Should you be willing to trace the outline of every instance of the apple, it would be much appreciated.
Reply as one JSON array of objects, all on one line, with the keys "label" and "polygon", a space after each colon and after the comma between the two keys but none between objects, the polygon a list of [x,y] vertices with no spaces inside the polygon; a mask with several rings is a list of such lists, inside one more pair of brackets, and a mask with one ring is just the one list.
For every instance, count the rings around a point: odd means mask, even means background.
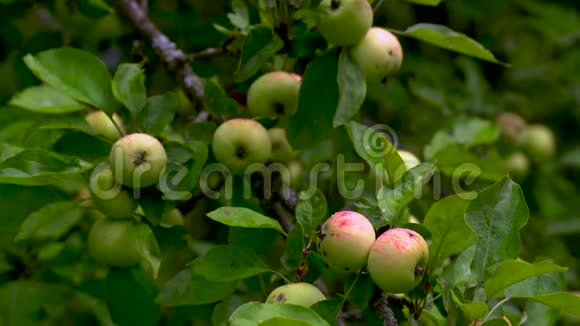
[{"label": "apple", "polygon": [[507,156],[505,160],[505,164],[506,168],[511,176],[516,180],[520,179],[521,180],[528,174],[530,166],[530,162],[525,154],[521,152],[515,152]]},{"label": "apple", "polygon": [[90,188],[92,201],[97,209],[107,216],[116,219],[130,218],[137,208],[138,204],[137,200],[133,198],[129,192],[121,187],[121,185],[116,182],[111,167],[107,162],[99,165],[94,169],[90,179]]},{"label": "apple", "polygon": [[514,145],[520,145],[523,143],[524,139],[523,140],[524,132],[527,127],[527,122],[519,115],[515,113],[508,112],[504,112],[497,117],[496,122],[502,136],[505,139],[510,143]]},{"label": "apple", "polygon": [[103,219],[96,222],[89,231],[87,243],[89,254],[94,258],[97,263],[117,267],[128,267],[137,264],[141,259],[141,254],[138,248],[138,241],[135,221]]},{"label": "apple", "polygon": [[255,117],[264,117],[271,118],[286,117],[294,115],[298,108],[298,101],[301,82],[299,76],[295,74],[282,71],[274,71],[265,74],[256,79],[249,88],[247,98],[247,105],[249,113]]},{"label": "apple", "polygon": [[220,162],[227,166],[232,174],[243,174],[244,170],[252,163],[266,163],[272,151],[272,146],[268,132],[261,124],[254,120],[242,118],[237,118],[226,121],[219,126],[214,133],[212,143],[212,150],[216,159]]},{"label": "apple", "polygon": [[366,264],[369,253],[376,238],[376,234],[373,226],[365,216],[353,211],[341,211],[332,215],[323,225],[321,229],[321,239],[319,245],[319,253],[328,266],[336,270],[343,271],[356,272],[363,268]]},{"label": "apple", "polygon": [[548,160],[554,157],[556,149],[556,142],[555,137],[551,129],[544,125],[534,124],[536,125],[531,125],[526,128],[523,135],[523,144],[531,159],[537,162]]},{"label": "apple", "polygon": [[412,153],[408,151],[404,150],[398,150],[397,152],[405,164],[405,165],[408,171],[415,167],[421,163],[418,157]]},{"label": "apple", "polygon": [[322,13],[318,21],[318,28],[321,34],[328,42],[337,46],[351,46],[356,44],[363,39],[373,24],[373,9],[367,0],[323,0],[320,5]]},{"label": "apple", "polygon": [[390,293],[405,293],[415,288],[422,281],[429,258],[428,245],[421,235],[412,230],[401,228],[393,228],[381,234],[373,244],[368,257],[367,266],[368,271],[375,284],[384,291]]},{"label": "apple", "polygon": [[403,59],[403,51],[400,43],[396,36],[384,28],[378,27],[372,27],[366,34],[364,38],[351,49],[351,54],[355,60],[359,63],[363,72],[368,80],[374,82],[379,81],[384,82],[388,76],[400,69]]},{"label": "apple", "polygon": [[292,160],[295,156],[295,153],[292,148],[288,141],[286,134],[286,130],[282,128],[272,128],[268,130],[270,139],[272,146],[272,150],[270,155],[271,161],[285,163]]},{"label": "apple", "polygon": [[135,133],[124,136],[114,143],[110,155],[110,159],[112,166],[113,173],[117,182],[130,187],[137,188],[143,188],[157,183],[167,163],[167,154],[162,144],[156,138],[144,133]]},{"label": "apple", "polygon": [[278,303],[299,305],[305,307],[309,307],[316,303],[326,299],[325,295],[315,286],[309,283],[303,282],[296,283],[292,283],[281,286],[273,290],[266,299],[266,303]]},{"label": "apple", "polygon": [[95,132],[96,135],[100,135],[111,141],[115,141],[121,137],[125,133],[123,125],[121,118],[117,113],[113,113],[112,118],[103,111],[95,111],[88,113],[85,117],[85,119]]}]

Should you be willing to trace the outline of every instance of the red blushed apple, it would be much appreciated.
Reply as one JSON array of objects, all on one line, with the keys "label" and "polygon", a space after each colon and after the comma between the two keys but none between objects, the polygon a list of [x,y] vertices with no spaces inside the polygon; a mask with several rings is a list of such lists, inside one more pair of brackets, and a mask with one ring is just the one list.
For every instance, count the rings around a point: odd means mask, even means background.
[{"label": "red blushed apple", "polygon": [[384,291],[390,293],[405,293],[415,288],[422,280],[429,258],[428,246],[424,238],[415,231],[403,228],[395,228],[387,231],[380,236],[373,244],[368,257],[367,265],[367,269],[371,277],[378,287]]},{"label": "red blushed apple", "polygon": [[328,266],[336,270],[356,272],[365,266],[370,249],[376,237],[376,234],[373,226],[366,217],[356,212],[350,211],[342,211],[334,214],[323,224],[321,232],[321,240],[319,246],[319,250],[320,254]]}]

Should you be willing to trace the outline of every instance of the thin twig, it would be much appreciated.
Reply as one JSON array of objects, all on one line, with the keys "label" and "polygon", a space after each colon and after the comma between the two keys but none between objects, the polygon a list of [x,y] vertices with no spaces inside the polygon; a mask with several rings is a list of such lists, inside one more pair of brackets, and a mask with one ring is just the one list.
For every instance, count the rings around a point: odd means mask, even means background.
[{"label": "thin twig", "polygon": [[189,58],[192,60],[196,60],[209,58],[221,55],[227,52],[227,49],[217,47],[219,48],[208,48],[201,51],[189,54]]},{"label": "thin twig", "polygon": [[282,227],[287,233],[293,228],[293,224],[290,219],[287,212],[283,206],[280,202],[275,202],[273,205],[276,212],[278,216],[278,219]]},{"label": "thin twig", "polygon": [[121,11],[132,23],[150,42],[154,50],[161,58],[171,71],[177,74],[179,83],[184,89],[186,94],[195,106],[201,106],[204,93],[204,89],[201,79],[194,73],[190,63],[190,58],[167,37],[158,28],[149,18],[139,3],[135,0],[118,0],[117,4]]}]

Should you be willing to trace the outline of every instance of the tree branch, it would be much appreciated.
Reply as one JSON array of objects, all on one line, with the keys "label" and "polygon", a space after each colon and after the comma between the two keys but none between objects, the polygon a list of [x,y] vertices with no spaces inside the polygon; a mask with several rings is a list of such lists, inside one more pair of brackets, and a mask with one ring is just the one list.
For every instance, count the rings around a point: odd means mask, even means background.
[{"label": "tree branch", "polygon": [[176,73],[180,84],[188,97],[197,108],[201,105],[204,94],[204,89],[201,80],[193,71],[190,64],[190,58],[170,40],[167,36],[162,33],[154,23],[150,20],[145,11],[137,0],[118,0],[117,5],[121,11],[132,23],[150,42],[153,48],[170,70]]}]

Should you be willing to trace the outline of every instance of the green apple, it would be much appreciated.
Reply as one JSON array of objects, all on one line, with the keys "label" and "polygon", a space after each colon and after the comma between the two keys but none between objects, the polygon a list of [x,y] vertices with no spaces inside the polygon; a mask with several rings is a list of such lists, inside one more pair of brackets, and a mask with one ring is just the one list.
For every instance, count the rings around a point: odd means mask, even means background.
[{"label": "green apple", "polygon": [[272,128],[268,130],[270,140],[272,145],[272,149],[270,157],[272,161],[277,162],[285,163],[293,159],[296,155],[288,141],[286,134],[286,130],[282,128]]},{"label": "green apple", "polygon": [[137,264],[141,259],[141,255],[138,247],[139,245],[137,235],[136,222],[131,221],[103,219],[98,221],[94,224],[89,232],[87,243],[89,254],[94,258],[97,263],[117,267],[128,267]]},{"label": "green apple", "polygon": [[544,125],[534,124],[536,125],[531,125],[526,128],[523,135],[523,140],[524,146],[530,157],[533,161],[540,162],[553,158],[556,150],[556,142],[555,137],[551,129]]},{"label": "green apple", "polygon": [[366,265],[368,255],[376,238],[376,234],[373,226],[365,216],[353,211],[342,211],[334,214],[323,224],[321,231],[321,239],[319,245],[319,252],[323,259],[330,268],[341,271],[357,272]]},{"label": "green apple", "polygon": [[367,263],[367,269],[375,284],[384,291],[390,293],[405,293],[414,289],[422,280],[429,258],[428,245],[421,235],[412,230],[401,228],[395,228],[387,231],[380,235],[374,243],[371,248]]},{"label": "green apple", "polygon": [[298,108],[298,101],[301,82],[297,75],[283,71],[275,71],[264,74],[253,82],[248,91],[247,98],[247,107],[250,114],[255,117],[264,117],[271,118],[286,117],[294,115]]},{"label": "green apple", "polygon": [[384,28],[378,27],[372,27],[366,34],[364,38],[351,49],[351,53],[353,57],[359,64],[365,75],[367,80],[375,82],[377,81],[384,82],[388,76],[398,71],[402,65],[403,57],[403,51],[400,43],[396,36]]},{"label": "green apple", "polygon": [[158,183],[160,177],[167,163],[167,154],[162,144],[156,138],[144,133],[135,133],[124,136],[114,143],[110,155],[110,159],[114,176],[117,182],[130,187],[137,188],[143,188]]},{"label": "green apple", "polygon": [[[88,113],[85,117],[85,119],[95,132],[96,135],[102,136],[111,141],[115,141],[120,138],[125,131],[124,130],[123,123],[120,116],[116,113],[113,113],[112,118],[107,115],[104,111],[95,111]],[[121,131],[120,133],[119,128]]]},{"label": "green apple", "polygon": [[323,0],[320,5],[322,12],[318,22],[318,28],[323,37],[330,43],[339,46],[351,46],[356,44],[363,39],[373,24],[373,10],[367,0]]},{"label": "green apple", "polygon": [[496,122],[502,136],[505,139],[510,143],[514,145],[522,145],[524,141],[524,133],[527,127],[527,123],[522,117],[517,114],[509,112],[504,112],[497,117]]},{"label": "green apple", "polygon": [[309,283],[303,282],[292,283],[281,286],[273,290],[266,299],[266,303],[278,303],[291,304],[309,307],[316,303],[326,299],[325,295],[315,286]]},{"label": "green apple", "polygon": [[251,119],[237,118],[226,121],[219,126],[214,133],[212,143],[212,150],[217,160],[227,166],[232,174],[243,174],[244,170],[252,163],[266,163],[272,151],[272,146],[268,132],[261,124]]},{"label": "green apple", "polygon": [[520,152],[515,152],[506,157],[505,162],[505,166],[509,173],[514,179],[519,180],[523,179],[528,173],[530,167],[530,163],[527,157],[524,153]]},{"label": "green apple", "polygon": [[408,171],[415,167],[421,163],[418,157],[416,156],[412,153],[408,151],[404,150],[398,150],[397,152],[405,164],[405,165]]},{"label": "green apple", "polygon": [[138,205],[138,203],[127,190],[123,189],[120,184],[118,184],[114,178],[110,164],[104,163],[96,167],[91,175],[90,182],[91,197],[95,207],[107,216],[116,219],[130,218],[135,211]]}]

